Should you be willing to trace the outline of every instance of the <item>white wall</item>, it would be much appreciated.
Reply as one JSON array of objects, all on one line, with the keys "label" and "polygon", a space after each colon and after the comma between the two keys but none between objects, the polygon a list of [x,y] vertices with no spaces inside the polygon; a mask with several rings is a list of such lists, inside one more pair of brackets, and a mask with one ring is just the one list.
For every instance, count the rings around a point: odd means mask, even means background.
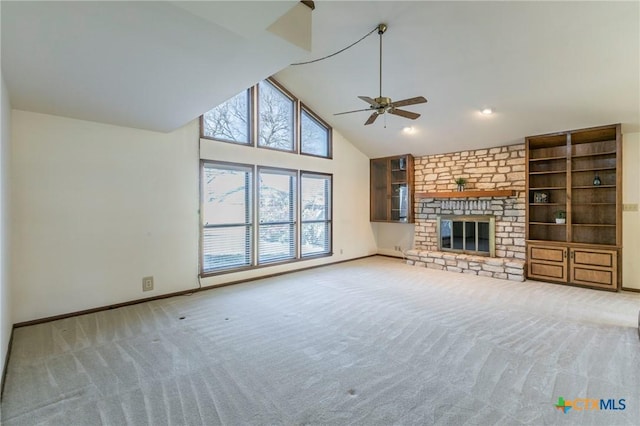
[{"label": "white wall", "polygon": [[[197,126],[195,121],[169,134],[164,134],[14,110],[12,116],[13,179],[12,262],[14,321],[20,322],[193,288],[197,285],[198,221],[198,189]],[[155,276],[155,290],[142,293],[141,278],[149,275]]]},{"label": "white wall", "polygon": [[1,102],[0,113],[1,117],[0,140],[0,375],[4,366],[13,323],[12,320],[9,263],[10,245],[9,247],[10,237],[9,211],[10,189],[9,185],[10,167],[10,137],[11,111],[8,94],[4,81],[0,73],[1,87]]},{"label": "white wall", "polygon": [[[640,262],[638,262],[640,251],[640,212],[636,211],[623,211],[623,273],[622,286],[626,288],[640,289]],[[628,133],[623,135],[623,204],[640,204],[640,133]]]},{"label": "white wall", "polygon": [[329,173],[333,173],[333,252],[334,256],[293,263],[210,277],[202,280],[203,286],[214,285],[226,282],[318,265],[369,255],[377,252],[375,237],[369,219],[369,159],[341,136],[338,132],[333,132],[333,160],[287,153],[272,150],[260,149],[202,139],[201,144],[201,157],[205,159],[280,167]]},{"label": "white wall", "polygon": [[[172,133],[164,134],[59,117],[14,110],[12,116],[13,170],[12,273],[14,321],[20,322],[190,289],[197,288],[199,229],[199,189],[198,122],[194,121]],[[334,174],[334,245],[336,254],[332,257],[220,276],[202,281],[204,286],[368,255],[376,252],[375,240],[368,219],[368,159],[339,135],[335,135],[333,161],[212,142],[202,148],[212,158],[228,161],[265,164],[330,172]],[[141,278],[152,274],[155,279],[155,291],[141,292]]]},{"label": "white wall", "polygon": [[[402,252],[414,247],[415,224],[391,223],[387,223],[377,222],[372,224],[375,232],[376,242],[378,249],[378,253],[389,256],[400,257],[404,256]],[[396,250],[396,246],[400,246],[401,250]]]}]

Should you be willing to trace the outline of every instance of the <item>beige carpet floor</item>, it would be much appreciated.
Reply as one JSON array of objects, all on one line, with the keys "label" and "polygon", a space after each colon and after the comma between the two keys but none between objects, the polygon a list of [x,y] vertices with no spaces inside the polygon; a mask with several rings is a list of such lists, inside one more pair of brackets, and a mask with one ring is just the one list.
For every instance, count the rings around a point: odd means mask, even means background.
[{"label": "beige carpet floor", "polygon": [[[223,288],[16,329],[2,404],[2,422],[6,425],[161,425],[344,424],[373,425],[401,424],[482,425],[552,424],[607,425],[640,424],[640,345],[637,328],[640,294],[603,292],[535,282],[518,283],[407,266],[397,259],[374,257]],[[569,411],[565,414],[553,407],[559,398],[626,399],[626,410]]]}]

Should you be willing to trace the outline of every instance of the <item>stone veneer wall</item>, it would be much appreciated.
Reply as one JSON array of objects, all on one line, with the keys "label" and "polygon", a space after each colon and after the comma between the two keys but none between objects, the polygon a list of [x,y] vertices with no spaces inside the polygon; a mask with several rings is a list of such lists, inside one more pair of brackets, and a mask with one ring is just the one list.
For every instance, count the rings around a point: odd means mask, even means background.
[{"label": "stone veneer wall", "polygon": [[525,239],[525,150],[522,144],[494,148],[426,156],[415,158],[415,192],[456,191],[456,185],[454,180],[460,177],[467,178],[466,190],[484,190],[511,189],[517,191],[514,197],[490,197],[445,199],[423,198],[416,196],[415,207],[416,214],[414,244],[416,250],[437,251],[436,221],[438,215],[450,214],[479,215],[495,215],[496,235],[496,257],[526,260]]}]

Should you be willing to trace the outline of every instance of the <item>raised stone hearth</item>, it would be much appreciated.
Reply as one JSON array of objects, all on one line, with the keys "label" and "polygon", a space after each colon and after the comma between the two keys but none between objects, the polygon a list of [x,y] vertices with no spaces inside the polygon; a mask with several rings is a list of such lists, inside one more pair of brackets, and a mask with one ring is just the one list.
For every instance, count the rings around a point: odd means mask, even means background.
[{"label": "raised stone hearth", "polygon": [[524,273],[525,261],[517,259],[489,257],[450,253],[434,251],[423,251],[414,249],[406,251],[407,264],[441,270],[484,276],[521,282],[524,281]]}]

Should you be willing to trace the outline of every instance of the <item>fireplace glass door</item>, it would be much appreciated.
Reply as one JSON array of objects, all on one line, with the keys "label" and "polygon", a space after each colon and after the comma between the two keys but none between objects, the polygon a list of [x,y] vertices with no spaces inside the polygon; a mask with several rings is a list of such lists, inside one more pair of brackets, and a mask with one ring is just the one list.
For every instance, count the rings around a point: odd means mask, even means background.
[{"label": "fireplace glass door", "polygon": [[494,256],[495,236],[495,218],[492,216],[440,216],[438,222],[438,236],[439,250],[446,251],[450,251],[473,254],[488,256]]}]

